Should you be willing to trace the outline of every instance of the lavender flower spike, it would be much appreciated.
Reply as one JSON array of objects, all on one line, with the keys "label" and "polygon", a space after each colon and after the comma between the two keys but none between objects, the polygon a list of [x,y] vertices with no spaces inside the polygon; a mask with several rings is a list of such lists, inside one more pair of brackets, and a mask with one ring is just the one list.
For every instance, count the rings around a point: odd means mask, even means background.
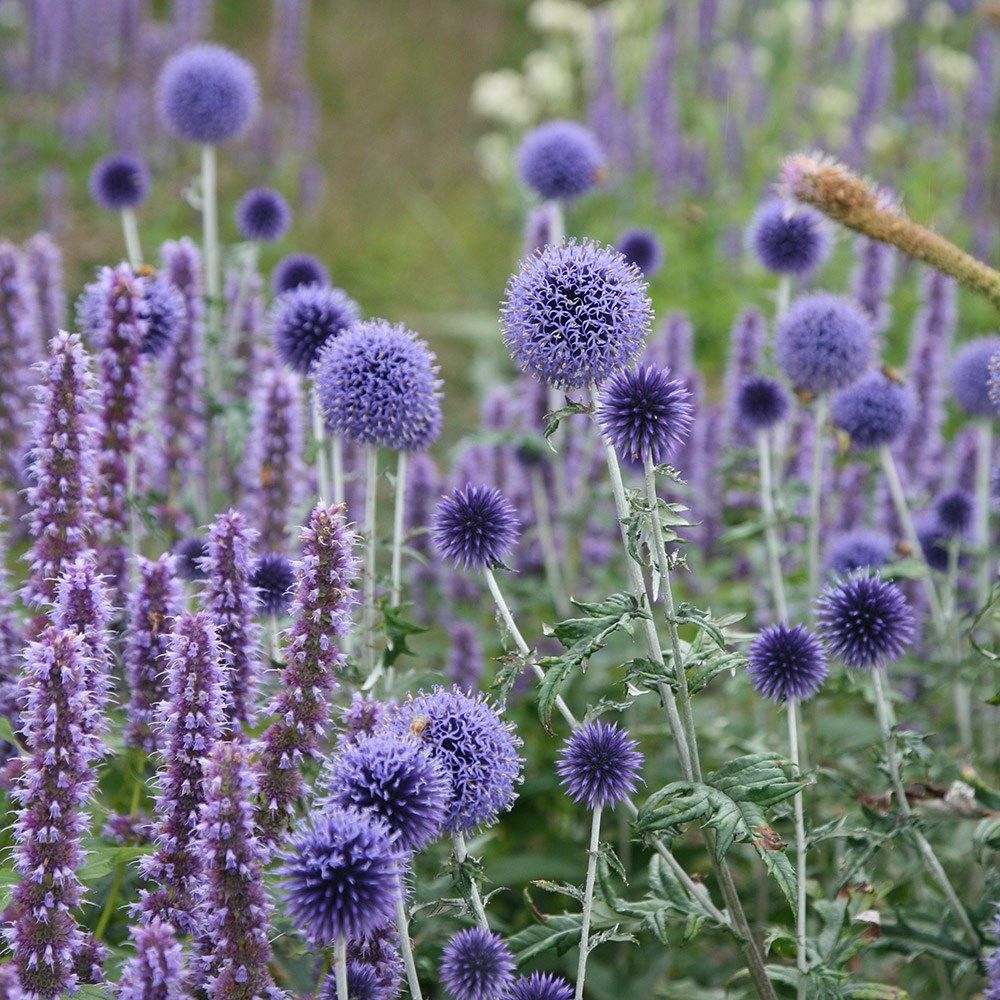
[{"label": "lavender flower spike", "polygon": [[27,997],[52,998],[74,990],[77,982],[76,963],[84,948],[84,937],[71,911],[82,902],[83,892],[77,873],[83,861],[82,838],[89,822],[84,808],[95,786],[93,764],[103,749],[96,733],[96,713],[87,688],[88,655],[84,638],[76,632],[49,627],[29,646],[20,685],[21,724],[28,755],[16,794],[20,807],[15,825],[14,864],[21,878],[13,893],[14,924],[5,932],[22,987]]},{"label": "lavender flower spike", "polygon": [[260,647],[260,628],[254,621],[257,613],[258,601],[251,580],[253,569],[251,555],[257,535],[247,525],[245,517],[234,509],[216,518],[210,533],[206,562],[207,582],[203,600],[212,615],[223,651],[227,716],[238,725],[253,722],[258,676],[261,668]]},{"label": "lavender flower spike", "polygon": [[168,698],[162,707],[163,755],[158,777],[159,789],[155,807],[159,822],[156,852],[140,861],[140,873],[157,887],[143,892],[136,910],[146,925],[158,917],[171,923],[181,934],[193,933],[197,928],[195,894],[203,873],[202,855],[193,843],[199,807],[205,800],[205,760],[210,749],[221,737],[224,719],[219,645],[211,615],[204,611],[194,615],[185,613],[175,622],[167,661]]},{"label": "lavender flower spike", "polygon": [[291,611],[294,619],[286,649],[286,660],[281,687],[268,711],[279,718],[262,734],[262,779],[257,821],[269,841],[273,842],[285,824],[295,802],[305,787],[299,767],[304,759],[316,756],[330,715],[329,698],[336,686],[335,674],[342,668],[344,660],[338,642],[349,630],[351,608],[356,599],[352,584],[358,573],[358,562],[352,552],[354,538],[345,523],[343,507],[316,505],[301,535],[302,558],[297,568],[297,586]]},{"label": "lavender flower spike", "polygon": [[169,644],[171,621],[182,612],[183,600],[181,586],[176,574],[175,557],[165,553],[156,562],[139,557],[137,561],[138,579],[129,607],[129,625],[124,654],[130,696],[125,744],[151,753],[160,748],[161,730],[155,724],[157,708],[167,695],[164,671]]},{"label": "lavender flower spike", "polygon": [[52,340],[42,382],[37,391],[37,411],[28,498],[32,546],[28,555],[30,571],[23,594],[26,603],[40,605],[54,601],[57,581],[64,568],[94,543],[97,521],[94,481],[97,469],[97,440],[93,414],[96,407],[96,390],[88,356],[78,335],[61,332]]},{"label": "lavender flower spike", "polygon": [[171,926],[156,919],[147,926],[134,926],[130,930],[137,953],[123,965],[121,978],[118,985],[117,1000],[184,1000],[188,995],[185,985],[185,973],[182,948]]},{"label": "lavender flower spike", "polygon": [[197,834],[198,849],[204,859],[205,875],[200,896],[201,918],[200,938],[205,948],[202,971],[210,1000],[278,1000],[285,995],[274,986],[268,968],[272,954],[269,940],[270,910],[262,875],[267,856],[254,831],[253,806],[258,781],[253,762],[246,747],[225,742],[217,744],[208,759],[205,780],[205,802],[201,805]]},{"label": "lavender flower spike", "polygon": [[63,282],[62,251],[47,233],[39,232],[29,239],[23,248],[27,261],[28,272],[34,296],[36,324],[43,349],[58,334],[65,324],[67,306]]}]

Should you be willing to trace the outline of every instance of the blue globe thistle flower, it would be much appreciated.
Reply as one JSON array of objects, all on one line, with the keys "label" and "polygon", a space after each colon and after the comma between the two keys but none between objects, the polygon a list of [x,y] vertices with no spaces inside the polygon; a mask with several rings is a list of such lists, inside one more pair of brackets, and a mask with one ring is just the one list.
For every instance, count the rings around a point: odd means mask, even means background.
[{"label": "blue globe thistle flower", "polygon": [[442,423],[441,406],[441,385],[435,356],[424,342],[404,326],[377,319],[361,323],[331,343],[317,360],[316,381],[320,403],[328,427],[348,440],[358,443],[381,446],[400,451],[423,451],[440,435]]},{"label": "blue globe thistle flower", "polygon": [[341,336],[359,321],[360,311],[356,302],[339,289],[315,284],[301,285],[279,295],[272,305],[270,312],[270,322],[275,349],[283,362],[299,374],[308,375],[323,349],[330,341]]},{"label": "blue globe thistle flower", "polygon": [[592,809],[615,805],[627,798],[637,787],[644,757],[637,749],[638,743],[612,723],[593,721],[581,726],[568,738],[559,754],[556,767],[562,785],[571,799]]},{"label": "blue globe thistle flower", "polygon": [[565,244],[551,244],[522,260],[520,271],[509,280],[501,313],[504,340],[519,368],[556,387],[578,388],[604,381],[608,376],[626,366],[641,349],[649,332],[652,310],[640,272],[616,251],[593,242],[572,240]]},{"label": "blue globe thistle flower", "polygon": [[295,569],[290,559],[282,553],[270,552],[259,555],[254,564],[250,582],[256,593],[262,614],[277,617],[284,615],[290,607],[296,582]]},{"label": "blue globe thistle flower", "polygon": [[669,369],[650,365],[640,365],[636,368],[614,374],[603,385],[598,399],[597,420],[605,437],[619,454],[635,462],[643,462],[648,454],[654,465],[663,464],[682,446],[690,432],[694,417],[690,391],[682,382],[671,379]]},{"label": "blue globe thistle flower", "polygon": [[917,539],[920,545],[921,554],[928,567],[936,572],[945,573],[949,567],[949,536],[937,522],[936,517],[932,515],[921,519],[916,526]]},{"label": "blue globe thistle flower", "polygon": [[393,918],[399,886],[398,866],[387,828],[375,817],[332,806],[321,815],[312,817],[291,839],[289,848],[283,855],[281,873],[286,912],[294,925],[313,947],[327,947],[342,937],[349,940],[365,935]]},{"label": "blue globe thistle flower", "polygon": [[146,199],[150,184],[150,175],[145,163],[136,157],[126,154],[112,154],[98,161],[92,169],[89,180],[89,188],[91,196],[100,207],[110,211],[119,211],[140,206]]},{"label": "blue globe thistle flower", "polygon": [[785,389],[777,380],[764,376],[754,376],[746,377],[738,386],[735,407],[736,419],[741,426],[753,431],[770,429],[783,421],[787,415],[790,405],[789,395]]},{"label": "blue globe thistle flower", "polygon": [[856,574],[828,586],[816,602],[818,629],[829,650],[854,670],[869,670],[898,658],[914,636],[915,623],[912,611],[899,586],[882,580],[877,573],[872,575]]},{"label": "blue globe thistle flower", "polygon": [[319,259],[309,253],[292,253],[279,260],[272,273],[272,292],[277,296],[304,285],[317,285],[326,286],[330,284],[330,278],[327,269]]},{"label": "blue globe thistle flower", "polygon": [[662,266],[665,255],[662,243],[657,235],[648,229],[632,228],[623,232],[617,240],[616,249],[647,278],[658,272]]},{"label": "blue globe thistle flower", "polygon": [[380,734],[366,737],[344,746],[328,767],[324,780],[331,802],[342,807],[370,812],[386,825],[395,846],[406,852],[419,852],[440,835],[451,796],[451,781],[442,764],[417,743]]},{"label": "blue globe thistle flower", "polygon": [[777,274],[788,274],[802,277],[811,272],[827,258],[831,244],[828,228],[822,216],[811,208],[790,204],[780,199],[769,199],[759,206],[752,218],[747,231],[747,244],[766,269]]},{"label": "blue globe thistle flower", "polygon": [[205,562],[209,554],[208,540],[206,536],[192,536],[177,542],[172,551],[176,561],[175,563],[178,575],[183,579],[189,581],[200,581],[206,579],[207,569]]},{"label": "blue globe thistle flower", "polygon": [[444,825],[447,831],[464,833],[494,822],[499,814],[511,807],[516,797],[515,789],[521,778],[520,740],[495,705],[484,696],[475,696],[457,689],[436,688],[430,693],[421,692],[398,705],[385,722],[382,731],[398,740],[413,739],[442,765],[451,780],[451,793]]},{"label": "blue globe thistle flower", "polygon": [[828,673],[826,658],[822,645],[816,636],[801,625],[788,626],[782,622],[761,631],[751,644],[748,653],[748,669],[751,685],[758,694],[780,703],[793,699],[804,701],[814,696],[820,689]]},{"label": "blue globe thistle flower", "polygon": [[514,959],[509,949],[500,936],[482,928],[474,927],[461,931],[450,940],[443,951],[439,969],[440,981],[451,1000],[499,1000],[507,995],[507,991],[513,981]]},{"label": "blue globe thistle flower", "polygon": [[975,508],[974,499],[970,493],[961,489],[956,489],[941,494],[936,500],[934,506],[934,513],[937,524],[946,535],[954,537],[964,535],[972,527]]},{"label": "blue globe thistle flower", "polygon": [[504,1000],[573,1000],[574,993],[573,989],[567,981],[561,977],[547,973],[536,972],[526,977],[517,978]]},{"label": "blue globe thistle flower", "polygon": [[183,294],[161,273],[148,276],[143,276],[140,280],[146,311],[146,329],[140,350],[143,355],[153,358],[159,357],[165,353],[168,347],[174,343],[186,315],[186,308]]},{"label": "blue globe thistle flower", "polygon": [[965,344],[956,352],[952,364],[951,379],[954,398],[961,409],[972,416],[996,416],[997,411],[990,397],[990,362],[994,354],[1000,350],[1000,337],[991,336],[977,339]]},{"label": "blue globe thistle flower", "polygon": [[258,188],[247,191],[242,197],[235,208],[235,219],[238,231],[244,239],[256,242],[271,242],[279,240],[288,230],[291,220],[291,213],[288,203],[280,193],[272,189],[264,188]]},{"label": "blue globe thistle flower", "polygon": [[157,98],[160,117],[170,130],[183,139],[200,144],[218,144],[242,133],[256,113],[259,105],[259,90],[255,72],[247,61],[224,47],[211,44],[200,44],[186,48],[170,58],[161,70],[157,83]]},{"label": "blue globe thistle flower", "polygon": [[872,335],[869,320],[855,304],[844,298],[825,293],[816,293],[797,298],[779,324],[776,337],[775,353],[779,366],[795,388],[815,395],[843,387],[858,379],[868,366],[872,353]]},{"label": "blue globe thistle flower", "polygon": [[565,200],[582,196],[601,180],[604,168],[604,157],[596,138],[590,130],[578,123],[565,120],[554,120],[541,125],[526,134],[522,140],[517,156],[519,173],[523,182],[545,200]]},{"label": "blue globe thistle flower", "polygon": [[852,446],[860,450],[874,449],[894,442],[906,431],[912,421],[915,410],[915,399],[910,389],[879,371],[871,371],[853,384],[837,393],[831,401],[831,415],[834,424],[848,434]]},{"label": "blue globe thistle flower", "polygon": [[431,528],[432,539],[440,554],[456,565],[469,570],[489,569],[503,564],[516,544],[520,534],[520,523],[513,505],[499,490],[482,485],[468,484],[442,497],[435,510]]},{"label": "blue globe thistle flower", "polygon": [[828,545],[825,561],[825,567],[828,573],[835,576],[844,576],[863,569],[879,569],[890,561],[893,553],[893,545],[890,539],[882,533],[860,529],[835,536]]}]

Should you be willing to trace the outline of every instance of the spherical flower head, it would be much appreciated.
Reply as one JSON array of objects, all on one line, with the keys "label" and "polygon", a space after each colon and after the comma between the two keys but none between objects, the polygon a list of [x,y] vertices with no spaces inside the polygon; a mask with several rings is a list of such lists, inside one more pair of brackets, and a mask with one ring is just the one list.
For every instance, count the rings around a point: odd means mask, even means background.
[{"label": "spherical flower head", "polygon": [[953,537],[965,534],[972,526],[975,507],[972,495],[963,489],[956,489],[941,494],[936,500],[934,506],[934,513],[937,524],[945,534]]},{"label": "spherical flower head", "polygon": [[559,754],[556,769],[562,785],[571,799],[592,809],[616,805],[636,790],[644,757],[637,749],[638,743],[612,723],[604,723],[595,720],[578,728],[565,743]]},{"label": "spherical flower head", "polygon": [[836,536],[830,542],[826,553],[825,566],[828,573],[835,576],[846,576],[858,570],[879,569],[889,562],[893,552],[892,541],[882,533],[861,529]]},{"label": "spherical flower head", "polygon": [[243,132],[258,110],[259,90],[255,72],[247,61],[224,47],[211,44],[200,44],[186,48],[169,59],[161,70],[157,83],[157,95],[160,117],[171,131],[181,138],[200,144],[217,144],[233,138]]},{"label": "spherical flower head", "polygon": [[878,371],[871,371],[852,385],[839,391],[831,401],[831,414],[833,423],[847,434],[853,447],[860,450],[869,450],[893,443],[905,432],[913,420],[915,405],[913,393],[908,387]]},{"label": "spherical flower head", "polygon": [[751,220],[747,233],[748,245],[766,269],[775,273],[801,277],[811,272],[827,258],[831,244],[828,228],[822,216],[811,208],[795,205],[780,199],[770,199],[759,206]]},{"label": "spherical flower head", "polygon": [[349,940],[371,932],[393,917],[399,884],[397,864],[387,828],[374,817],[334,806],[309,820],[291,840],[289,849],[284,853],[281,871],[286,912],[294,925],[313,947],[327,947],[342,937]]},{"label": "spherical flower head", "polygon": [[293,253],[281,259],[275,267],[272,276],[272,290],[276,296],[304,285],[330,285],[330,278],[327,269],[317,257],[306,253]]},{"label": "spherical flower head", "polygon": [[501,1000],[512,983],[515,964],[512,954],[500,936],[482,928],[476,927],[461,931],[452,938],[443,951],[439,968],[440,981],[451,1000]]},{"label": "spherical flower head", "polygon": [[186,314],[184,298],[175,286],[162,274],[143,276],[140,280],[145,306],[147,323],[141,349],[143,355],[150,358],[161,357],[174,342],[180,330]]},{"label": "spherical flower head", "polygon": [[754,431],[770,429],[784,420],[791,406],[787,391],[777,380],[764,376],[755,376],[746,377],[738,386],[735,407],[738,420],[741,426]]},{"label": "spherical flower head", "polygon": [[581,124],[566,120],[555,120],[540,125],[524,136],[517,154],[519,175],[525,184],[545,200],[569,200],[583,195],[602,179],[604,168],[604,155],[594,134]]},{"label": "spherical flower head", "polygon": [[90,195],[99,206],[110,211],[120,211],[137,207],[145,201],[149,190],[150,178],[148,169],[144,163],[136,157],[126,154],[112,154],[98,161],[92,169],[89,180]]},{"label": "spherical flower head", "polygon": [[669,369],[651,365],[641,365],[612,375],[602,387],[598,400],[597,419],[605,437],[620,455],[635,462],[644,462],[648,455],[654,465],[663,464],[681,447],[688,436],[693,420],[690,391],[679,381],[671,379]]},{"label": "spherical flower head", "polygon": [[949,569],[949,536],[937,522],[936,517],[932,515],[922,517],[916,526],[917,537],[923,558],[928,567],[932,570],[943,573]]},{"label": "spherical flower head", "polygon": [[205,559],[209,556],[208,539],[204,536],[192,536],[178,542],[172,550],[175,557],[177,573],[183,579],[189,581],[196,581],[205,580],[206,574]]},{"label": "spherical flower head", "polygon": [[504,340],[519,368],[556,387],[578,388],[601,382],[625,366],[638,354],[647,337],[653,312],[640,271],[615,250],[594,242],[573,240],[563,244],[551,244],[522,260],[519,272],[509,280],[501,313]]},{"label": "spherical flower head", "polygon": [[316,381],[320,402],[327,425],[334,432],[355,443],[380,446],[399,451],[424,451],[439,436],[442,424],[441,403],[441,384],[435,357],[426,344],[405,327],[377,319],[361,323],[328,345],[316,362]]},{"label": "spherical flower head", "polygon": [[952,364],[951,378],[953,394],[956,402],[963,411],[973,416],[996,417],[997,410],[990,398],[990,360],[1000,349],[1000,337],[991,336],[977,339],[965,344],[956,352]]},{"label": "spherical flower head", "polygon": [[474,696],[457,688],[437,688],[429,693],[421,692],[398,705],[384,724],[382,731],[399,741],[413,740],[441,764],[451,781],[451,792],[444,827],[449,832],[468,832],[495,821],[499,813],[510,808],[516,797],[515,787],[521,778],[520,740],[492,702],[482,696]]},{"label": "spherical flower head", "polygon": [[490,569],[504,564],[519,539],[520,523],[513,505],[499,490],[483,485],[468,484],[442,497],[435,510],[431,527],[432,540],[440,553],[457,566],[470,570]]},{"label": "spherical flower head", "polygon": [[262,614],[277,617],[284,615],[289,609],[296,580],[294,567],[291,561],[283,553],[262,553],[256,560],[250,582],[256,592]]},{"label": "spherical flower head", "polygon": [[898,658],[914,636],[915,623],[912,611],[899,586],[882,580],[877,573],[872,575],[856,574],[828,586],[820,596],[816,604],[818,629],[829,650],[854,670],[867,670],[882,666]]},{"label": "spherical flower head", "polygon": [[782,370],[796,388],[812,394],[819,394],[846,386],[861,376],[869,364],[873,349],[870,322],[863,312],[853,303],[844,298],[825,293],[815,293],[798,298],[780,322],[776,337],[775,355]]},{"label": "spherical flower head", "polygon": [[341,336],[357,322],[361,313],[356,302],[339,289],[317,284],[303,284],[279,295],[271,307],[270,322],[275,349],[283,362],[294,371],[307,376],[324,347],[332,340]]},{"label": "spherical flower head", "polygon": [[780,703],[792,699],[804,701],[814,696],[823,684],[828,672],[826,657],[819,639],[801,625],[790,626],[780,623],[762,630],[752,643],[748,652],[748,669],[752,687],[759,694]]},{"label": "spherical flower head", "polygon": [[517,978],[504,1000],[573,1000],[574,993],[573,989],[567,981],[561,977],[546,973],[536,972],[526,977]]},{"label": "spherical flower head", "polygon": [[627,229],[620,235],[616,244],[616,249],[648,279],[660,270],[664,261],[664,248],[658,236],[652,231],[639,228]]},{"label": "spherical flower head", "polygon": [[291,213],[288,203],[280,193],[272,189],[264,188],[256,188],[246,192],[238,202],[235,212],[235,219],[238,231],[244,239],[256,242],[273,242],[282,238],[288,230],[291,220]]},{"label": "spherical flower head", "polygon": [[367,736],[347,746],[331,761],[326,778],[331,801],[339,806],[373,814],[386,825],[395,846],[406,853],[420,851],[440,835],[451,796],[451,781],[442,764],[414,742],[398,740],[386,735]]}]

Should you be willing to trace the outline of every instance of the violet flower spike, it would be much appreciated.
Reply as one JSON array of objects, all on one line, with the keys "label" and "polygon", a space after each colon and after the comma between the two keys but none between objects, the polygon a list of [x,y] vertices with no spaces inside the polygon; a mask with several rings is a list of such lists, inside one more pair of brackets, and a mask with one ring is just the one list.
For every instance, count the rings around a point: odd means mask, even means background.
[{"label": "violet flower spike", "polygon": [[188,995],[185,983],[185,971],[182,946],[177,940],[174,929],[170,924],[155,919],[145,926],[133,926],[129,931],[137,953],[124,964],[117,991],[117,1000],[184,1000]]},{"label": "violet flower spike", "polygon": [[65,325],[67,308],[63,279],[62,253],[59,247],[46,232],[39,232],[30,238],[23,246],[34,298],[35,319],[43,350]]}]

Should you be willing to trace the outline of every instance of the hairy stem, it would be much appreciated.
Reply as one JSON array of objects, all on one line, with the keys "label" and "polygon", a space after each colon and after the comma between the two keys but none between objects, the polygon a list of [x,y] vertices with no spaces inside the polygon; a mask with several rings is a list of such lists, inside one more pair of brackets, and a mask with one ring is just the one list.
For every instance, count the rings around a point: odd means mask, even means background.
[{"label": "hairy stem", "polygon": [[592,912],[597,860],[599,849],[600,826],[603,807],[599,805],[593,810],[588,854],[588,860],[582,914],[582,921],[575,994],[575,1000],[582,1000],[584,993],[584,987],[589,947],[590,924]]},{"label": "hairy stem", "polygon": [[[469,879],[470,891],[470,901],[472,910],[478,925],[484,930],[489,930],[489,925],[484,906],[477,884],[474,879]],[[456,859],[459,864],[464,864],[468,856],[467,848],[463,834],[455,831],[452,835],[453,846]]]}]

